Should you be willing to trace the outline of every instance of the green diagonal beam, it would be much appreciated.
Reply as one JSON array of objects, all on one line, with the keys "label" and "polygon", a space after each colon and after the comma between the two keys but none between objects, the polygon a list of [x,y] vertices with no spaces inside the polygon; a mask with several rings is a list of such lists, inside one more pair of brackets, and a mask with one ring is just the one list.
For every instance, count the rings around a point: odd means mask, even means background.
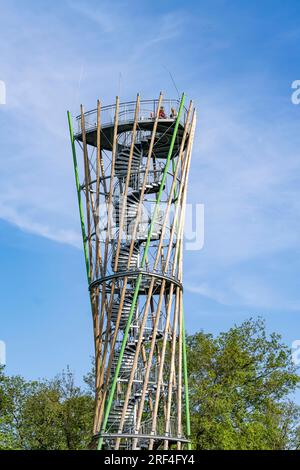
[{"label": "green diagonal beam", "polygon": [[73,159],[74,170],[77,193],[78,203],[80,217],[82,236],[84,253],[88,286],[90,283],[90,271],[88,254],[87,249],[87,240],[85,227],[83,207],[81,197],[81,189],[80,185],[76,153],[75,142],[71,115],[69,111],[67,113],[71,144]]},{"label": "green diagonal beam", "polygon": [[[140,286],[142,278],[142,274],[139,274],[137,278],[134,294],[123,338],[122,343],[110,392],[101,430],[101,434],[99,438],[97,449],[101,451],[103,443],[103,435],[105,432],[109,415],[112,405],[117,383],[117,379],[119,374],[124,353],[128,337],[129,330],[136,305]],[[178,130],[181,114],[184,106],[185,96],[183,92],[181,99],[178,114],[176,120],[174,129],[167,158],[157,199],[156,201],[153,215],[149,229],[144,252],[141,263],[141,269],[144,265],[147,257],[151,239],[151,237],[157,213],[161,199],[165,183],[169,166],[171,159]]]}]

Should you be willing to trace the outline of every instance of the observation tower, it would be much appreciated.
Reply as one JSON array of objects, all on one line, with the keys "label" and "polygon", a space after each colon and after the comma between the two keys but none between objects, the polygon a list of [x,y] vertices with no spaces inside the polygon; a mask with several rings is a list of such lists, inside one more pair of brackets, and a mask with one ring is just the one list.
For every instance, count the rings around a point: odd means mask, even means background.
[{"label": "observation tower", "polygon": [[68,116],[82,233],[86,267],[94,330],[96,396],[93,446],[98,449],[132,450],[145,449],[190,449],[190,429],[183,299],[182,270],[184,216],[189,169],[197,114],[191,102],[186,108],[184,93],[181,100],[165,100],[161,93],[158,99],[141,100],[139,94],[134,102],[120,103],[118,96],[114,105],[102,107],[99,100],[96,109],[86,112],[81,105],[81,113],[73,122],[69,112]]}]

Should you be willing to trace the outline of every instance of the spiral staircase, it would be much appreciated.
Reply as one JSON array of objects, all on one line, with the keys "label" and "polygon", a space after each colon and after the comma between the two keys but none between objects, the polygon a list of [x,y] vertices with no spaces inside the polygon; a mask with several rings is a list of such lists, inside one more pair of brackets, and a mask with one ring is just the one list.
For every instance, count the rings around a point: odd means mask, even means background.
[{"label": "spiral staircase", "polygon": [[[128,192],[123,219],[123,227],[120,227],[123,201],[117,193],[114,198],[114,219],[118,233],[122,229],[128,234],[129,240],[121,244],[118,255],[118,259],[116,264],[116,243],[111,258],[111,267],[114,273],[124,272],[128,275],[129,283],[122,306],[119,324],[119,329],[124,330],[128,320],[132,303],[136,276],[130,276],[130,272],[135,273],[139,271],[140,246],[146,242],[151,219],[150,217],[140,217],[137,225],[131,258],[129,263],[131,239],[141,197],[145,170],[142,166],[142,158],[149,150],[150,137],[147,137],[135,146],[132,158]],[[134,330],[138,331],[139,325],[135,313],[130,328],[133,333],[132,339],[128,340],[124,351],[118,379],[120,381],[127,381],[133,368],[137,340],[134,336]],[[138,379],[140,371],[136,372],[134,382],[133,395],[128,405],[125,417],[123,432],[130,432],[134,425],[136,405],[141,395],[142,381]],[[119,180],[116,186],[119,190],[125,185],[129,162],[130,152],[129,147],[119,145],[115,163],[115,174]],[[158,164],[158,168],[155,172],[149,170],[144,191],[144,195],[158,193],[161,184],[162,174],[162,168]],[[108,432],[117,432],[123,409],[124,401],[114,400],[108,421]],[[111,320],[114,325],[116,324],[121,300],[120,293],[115,296],[112,307]],[[163,139],[160,146],[157,138],[154,155],[158,158],[165,158],[166,147],[168,144]],[[143,276],[140,288],[140,294],[145,294],[150,284],[151,276]],[[162,226],[159,222],[154,225],[151,237],[152,242],[159,238]],[[120,351],[118,347],[114,353],[111,371],[111,376],[114,376]],[[145,328],[143,339],[144,346],[152,340],[151,332],[152,328]],[[150,378],[146,395],[155,388],[155,377]],[[163,337],[162,325],[159,325],[156,337],[157,342]],[[155,284],[158,285],[162,282],[158,279]],[[126,442],[119,447],[126,448]]]}]

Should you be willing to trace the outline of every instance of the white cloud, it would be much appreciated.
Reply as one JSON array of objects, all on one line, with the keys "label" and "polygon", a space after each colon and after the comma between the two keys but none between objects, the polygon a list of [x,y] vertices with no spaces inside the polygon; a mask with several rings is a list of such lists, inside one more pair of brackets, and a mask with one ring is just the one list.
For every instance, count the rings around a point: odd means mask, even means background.
[{"label": "white cloud", "polygon": [[84,2],[72,1],[67,2],[69,8],[74,9],[76,13],[80,15],[85,17],[92,22],[97,24],[101,29],[102,32],[107,33],[112,33],[118,30],[119,25],[119,16],[112,13],[112,4],[101,2],[100,6],[98,2],[94,3],[90,1],[89,3]]},{"label": "white cloud", "polygon": [[77,248],[82,248],[82,240],[79,231],[75,231],[67,228],[66,229],[62,228],[55,230],[49,225],[34,220],[34,217],[28,215],[20,210],[17,211],[12,207],[0,205],[0,218],[1,218],[23,230],[26,232],[41,236],[57,242],[62,243],[68,244]]},{"label": "white cloud", "polygon": [[[98,96],[106,103],[112,102],[117,91],[119,72],[122,71],[125,92],[132,100],[132,89],[136,93],[141,83],[147,82],[136,74],[137,66],[146,78],[148,71],[143,66],[154,46],[175,37],[182,19],[177,14],[170,14],[160,17],[155,26],[145,27],[125,9],[99,7],[96,3],[94,9],[81,2],[68,2],[70,9],[62,24],[60,20],[65,10],[63,4],[54,11],[36,8],[16,13],[17,4],[6,2],[2,10],[0,39],[1,72],[7,84],[8,91],[7,106],[2,109],[4,124],[2,128],[2,148],[3,156],[0,182],[2,189],[0,197],[1,217],[15,224],[22,229],[29,229],[42,236],[74,244],[73,234],[78,231],[78,215],[71,155],[66,116],[67,108],[77,115],[81,101],[87,109],[95,106]],[[97,28],[85,28],[82,37],[78,35],[82,15],[86,16]],[[121,36],[128,42],[128,57],[123,55]],[[155,88],[157,96],[160,90],[149,80],[149,87]],[[119,33],[110,40],[113,28]],[[135,24],[143,34],[130,28]]]},{"label": "white cloud", "polygon": [[[147,98],[158,95],[161,88],[170,89],[170,95],[174,95],[174,88],[163,66],[165,62],[168,68],[178,70],[179,80],[188,84],[198,104],[199,122],[191,168],[189,200],[205,204],[205,247],[198,253],[186,253],[185,262],[190,267],[185,273],[188,289],[223,303],[258,304],[257,296],[250,294],[250,285],[254,294],[256,287],[245,275],[243,284],[239,277],[240,264],[255,259],[259,265],[262,257],[299,247],[299,165],[299,126],[286,111],[281,110],[282,101],[274,96],[278,111],[268,115],[254,106],[252,102],[267,100],[265,95],[241,94],[242,85],[246,90],[252,76],[245,76],[241,86],[240,77],[211,90],[209,65],[201,62],[208,46],[217,49],[228,46],[228,42],[216,38],[214,26],[202,20],[198,43],[197,38],[184,49],[185,37],[189,27],[196,31],[196,21],[176,11],[158,17],[155,23],[146,15],[133,17],[130,9],[118,8],[119,3],[107,8],[88,8],[84,2],[69,2],[69,14],[65,16],[65,6],[57,6],[55,14],[39,9],[35,12],[24,9],[17,14],[14,2],[6,2],[1,12],[2,26],[0,33],[1,78],[7,83],[7,105],[1,108],[2,153],[1,172],[0,216],[21,228],[51,239],[81,247],[78,213],[66,117],[67,107],[75,114],[81,101],[88,107],[94,107],[99,96],[109,104],[117,92],[119,73],[122,72],[122,99],[132,99],[138,90]],[[277,302],[296,305],[283,297],[276,301],[266,280],[262,280],[260,293],[261,305],[273,305]],[[226,271],[230,283],[215,278],[215,273]],[[82,32],[81,15],[88,19],[89,25]],[[260,85],[268,93],[268,81]],[[287,102],[289,98],[290,81],[287,85]],[[195,52],[195,61],[189,61]]]},{"label": "white cloud", "polygon": [[[229,305],[273,309],[285,309],[299,311],[300,305],[278,281],[260,275],[260,270],[270,262],[270,257],[276,258],[281,256],[282,270],[287,262],[281,253],[299,250],[300,208],[298,189],[299,185],[300,163],[298,156],[299,141],[298,122],[291,117],[288,110],[284,113],[280,111],[266,122],[263,115],[256,114],[256,122],[251,121],[252,116],[249,117],[250,103],[246,107],[234,109],[234,104],[224,103],[219,108],[213,105],[215,98],[207,98],[202,104],[200,112],[200,121],[191,170],[189,193],[189,201],[202,202],[205,206],[205,244],[203,250],[185,254],[185,264],[188,268],[185,273],[185,285],[187,290],[225,305]],[[256,277],[249,273],[249,269],[253,270],[253,263],[256,267]],[[293,276],[292,267],[288,275]]]}]

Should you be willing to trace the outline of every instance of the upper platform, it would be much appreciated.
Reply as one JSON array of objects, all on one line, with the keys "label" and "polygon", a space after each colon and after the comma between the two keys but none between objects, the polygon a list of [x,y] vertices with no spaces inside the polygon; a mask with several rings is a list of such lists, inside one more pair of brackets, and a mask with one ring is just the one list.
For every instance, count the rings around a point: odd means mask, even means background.
[{"label": "upper platform", "polygon": [[[173,126],[176,119],[180,103],[180,100],[162,100],[160,111],[160,115],[157,127],[157,132],[163,134],[167,137],[173,133]],[[115,112],[116,105],[110,105],[101,108],[101,148],[108,150],[112,150],[112,145],[114,128]],[[153,127],[158,105],[158,100],[141,100],[137,123],[139,130],[151,131]],[[118,134],[132,130],[134,120],[136,101],[120,103],[119,107],[118,124]],[[97,147],[97,109],[84,113],[85,121],[86,139],[88,144]],[[178,131],[178,137],[182,136],[188,109],[184,108],[180,120]],[[82,141],[81,116],[76,116],[77,128],[75,135],[76,140]]]}]

